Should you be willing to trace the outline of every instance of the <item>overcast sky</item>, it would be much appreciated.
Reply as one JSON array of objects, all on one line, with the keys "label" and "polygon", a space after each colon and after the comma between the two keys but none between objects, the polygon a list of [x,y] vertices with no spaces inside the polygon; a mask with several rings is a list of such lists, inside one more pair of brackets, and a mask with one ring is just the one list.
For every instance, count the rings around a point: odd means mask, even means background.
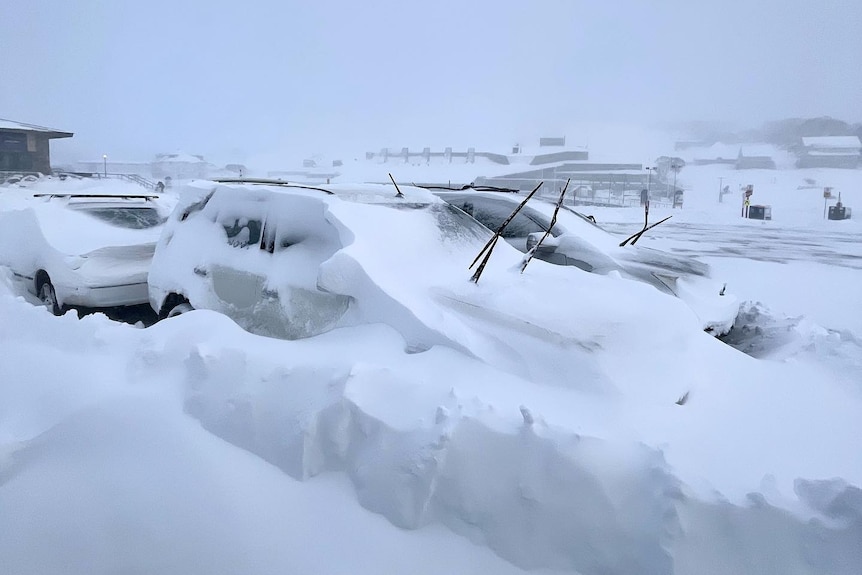
[{"label": "overcast sky", "polygon": [[304,153],[408,146],[503,147],[543,135],[567,135],[571,143],[590,144],[577,134],[580,122],[651,125],[670,120],[723,120],[750,126],[781,117],[830,115],[847,121],[862,122],[862,3],[858,0],[777,0],[719,1],[437,0],[420,3],[406,0],[279,1],[229,0],[0,0],[0,117],[76,132],[74,139],[54,141],[54,156],[63,160],[101,158],[147,160],[156,152],[183,150],[225,163],[283,150]]}]

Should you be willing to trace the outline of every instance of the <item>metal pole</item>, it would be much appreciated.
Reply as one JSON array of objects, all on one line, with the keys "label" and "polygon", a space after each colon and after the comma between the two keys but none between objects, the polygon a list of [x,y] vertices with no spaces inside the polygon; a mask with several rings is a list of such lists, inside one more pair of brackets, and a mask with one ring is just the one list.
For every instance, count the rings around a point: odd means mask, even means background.
[{"label": "metal pole", "polygon": [[719,197],[718,199],[719,203],[723,203],[723,192],[722,194],[723,189],[722,187],[723,181],[723,177],[719,177]]},{"label": "metal pole", "polygon": [[651,180],[651,176],[652,170],[655,168],[649,167],[645,167],[648,172],[648,189],[647,202],[649,202],[650,198]]},{"label": "metal pole", "polygon": [[611,205],[611,200],[613,193],[612,191],[613,187],[613,176],[611,175],[609,179],[609,190],[608,205]]}]

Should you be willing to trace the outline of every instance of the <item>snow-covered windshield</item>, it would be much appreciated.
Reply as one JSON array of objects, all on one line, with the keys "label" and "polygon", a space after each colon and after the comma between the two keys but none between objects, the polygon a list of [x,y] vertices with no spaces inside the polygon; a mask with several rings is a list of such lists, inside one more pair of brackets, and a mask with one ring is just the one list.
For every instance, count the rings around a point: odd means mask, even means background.
[{"label": "snow-covered windshield", "polygon": [[78,208],[81,212],[103,221],[113,226],[131,229],[143,229],[152,228],[162,224],[165,220],[155,208],[147,207],[89,207],[85,208]]},{"label": "snow-covered windshield", "polygon": [[412,203],[404,203],[402,204],[388,204],[397,209],[417,209],[426,210],[434,216],[443,239],[449,241],[458,241],[470,238],[483,240],[488,238],[492,235],[491,231],[465,212],[455,206],[445,203],[424,204]]}]

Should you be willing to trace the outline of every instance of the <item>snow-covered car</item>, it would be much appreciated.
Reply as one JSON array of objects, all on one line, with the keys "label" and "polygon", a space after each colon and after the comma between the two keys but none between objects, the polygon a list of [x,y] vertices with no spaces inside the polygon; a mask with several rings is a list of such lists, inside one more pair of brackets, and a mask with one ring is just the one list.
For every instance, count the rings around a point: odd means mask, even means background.
[{"label": "snow-covered car", "polygon": [[166,223],[155,252],[149,276],[150,304],[162,319],[195,309],[220,311],[249,332],[280,338],[302,339],[347,326],[379,324],[397,332],[407,350],[419,352],[439,345],[460,351],[522,377],[562,386],[599,390],[605,385],[594,350],[599,347],[622,358],[631,353],[631,341],[648,341],[672,347],[703,328],[696,316],[681,302],[639,282],[609,274],[571,273],[571,269],[536,261],[522,274],[523,253],[499,241],[478,283],[471,280],[470,264],[493,234],[473,218],[424,189],[402,185],[400,196],[392,185],[327,185],[314,188],[306,186],[198,181],[181,190],[179,203]]},{"label": "snow-covered car", "polygon": [[[698,315],[705,330],[717,336],[727,333],[732,326],[739,309],[737,298],[727,293],[725,284],[711,279],[709,265],[693,258],[637,245],[620,246],[620,239],[605,231],[590,218],[565,205],[561,206],[555,224],[551,227],[555,204],[543,198],[532,198],[505,227],[500,237],[525,254],[535,247],[534,257],[554,264],[577,267],[585,271],[600,274],[618,273],[624,277],[644,282],[663,292],[680,298]],[[502,191],[434,191],[437,196],[469,214],[490,229],[497,230],[524,199],[523,195]],[[539,243],[549,229],[551,233]]]},{"label": "snow-covered car", "polygon": [[150,304],[162,320],[195,309],[219,310],[250,332],[290,339],[309,337],[358,320],[344,318],[351,306],[358,307],[356,299],[322,279],[328,270],[336,268],[332,258],[357,239],[351,221],[356,213],[367,213],[367,221],[379,221],[382,228],[374,230],[380,257],[397,250],[394,244],[408,240],[409,230],[393,233],[410,211],[430,215],[437,228],[454,240],[467,236],[479,238],[491,233],[471,218],[422,189],[402,186],[405,195],[397,195],[394,187],[374,185],[329,185],[316,187],[249,179],[193,183],[186,191],[191,199],[176,206],[156,249],[149,279]]},{"label": "snow-covered car", "polygon": [[148,301],[147,276],[155,245],[166,217],[155,195],[51,194],[34,195],[0,211],[0,265],[10,268],[14,279],[42,301],[53,314],[60,314],[69,306],[104,308],[144,304]]}]

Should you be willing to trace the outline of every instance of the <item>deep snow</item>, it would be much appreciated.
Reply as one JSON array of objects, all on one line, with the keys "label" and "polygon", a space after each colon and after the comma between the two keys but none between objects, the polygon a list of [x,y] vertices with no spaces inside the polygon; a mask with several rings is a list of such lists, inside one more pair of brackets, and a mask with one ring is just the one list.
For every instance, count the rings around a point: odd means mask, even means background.
[{"label": "deep snow", "polygon": [[[684,208],[641,240],[651,247],[700,251],[745,304],[734,344],[760,347],[749,356],[697,330],[692,322],[662,322],[663,299],[635,288],[645,305],[604,326],[589,313],[610,307],[622,291],[590,291],[585,309],[557,309],[559,324],[599,336],[590,352],[592,372],[556,368],[568,387],[441,346],[410,354],[403,336],[385,325],[360,325],[293,342],[250,335],[219,314],[200,311],[143,329],[111,322],[101,315],[56,318],[14,293],[6,273],[0,281],[0,560],[10,573],[111,573],[116,572],[253,573],[504,573],[533,568],[585,573],[860,573],[862,567],[862,457],[857,444],[862,434],[862,361],[858,269],[851,265],[861,231],[858,221],[822,222],[822,204],[794,187],[809,171],[776,171],[753,183],[773,207],[773,222],[741,221],[729,195],[717,204],[718,169],[686,168],[679,178],[689,186]],[[746,232],[768,229],[778,237],[806,232],[842,257],[803,256],[791,245],[783,258],[758,259]],[[591,211],[618,230],[635,228],[643,213],[633,209]],[[858,205],[860,172],[833,171],[842,179],[845,204]],[[528,305],[551,315],[547,302],[524,304],[490,292],[501,308]],[[717,253],[738,239],[748,250]],[[509,267],[492,272],[504,279]]]}]

